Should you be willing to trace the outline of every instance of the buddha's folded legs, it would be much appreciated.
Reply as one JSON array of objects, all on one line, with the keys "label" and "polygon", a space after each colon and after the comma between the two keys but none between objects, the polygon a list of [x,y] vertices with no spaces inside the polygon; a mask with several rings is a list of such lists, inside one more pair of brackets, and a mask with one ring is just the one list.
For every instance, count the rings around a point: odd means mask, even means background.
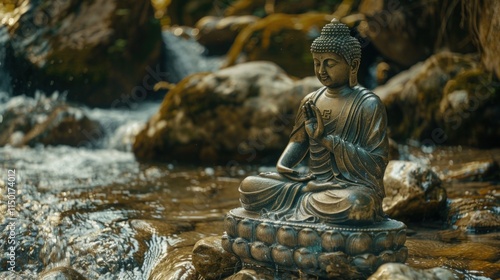
[{"label": "buddha's folded legs", "polygon": [[343,189],[337,189],[307,194],[301,201],[300,205],[297,206],[296,215],[297,220],[309,220],[314,217],[320,221],[330,223],[346,223],[357,224],[371,223],[381,218],[381,201],[377,197],[373,190],[367,187],[358,185],[350,185]]},{"label": "buddha's folded legs", "polygon": [[280,178],[278,174],[276,179],[260,176],[249,176],[242,181],[239,188],[241,205],[247,210],[252,211],[260,211],[264,212],[273,211],[287,211],[294,207],[295,207],[294,202],[300,195],[300,189],[305,185],[301,183],[291,181],[285,178]]},{"label": "buddha's folded legs", "polygon": [[360,185],[346,184],[345,188],[328,190],[319,192],[314,192],[302,193],[301,188],[305,186],[305,183],[291,181],[284,178],[282,180],[259,176],[251,176],[244,179],[240,185],[240,200],[242,205],[246,210],[264,213],[266,217],[291,221],[323,222],[330,223],[343,223],[360,224],[373,222],[381,218],[381,202],[372,189]]}]

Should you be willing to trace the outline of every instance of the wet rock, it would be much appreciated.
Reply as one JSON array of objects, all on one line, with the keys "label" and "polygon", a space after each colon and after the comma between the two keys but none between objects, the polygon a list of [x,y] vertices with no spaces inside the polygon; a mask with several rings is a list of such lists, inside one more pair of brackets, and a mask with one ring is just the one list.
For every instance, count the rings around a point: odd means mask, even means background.
[{"label": "wet rock", "polygon": [[153,9],[150,1],[100,1],[83,2],[74,0],[68,1],[47,1],[30,1],[28,6],[24,1],[18,1],[21,12],[16,15],[7,14],[7,22],[11,36],[8,63],[12,79],[13,92],[19,93],[33,94],[35,90],[42,90],[46,92],[67,91],[69,99],[95,106],[111,107],[128,106],[127,103],[142,101],[155,83],[164,78],[158,63],[161,45],[161,35],[159,23],[153,19]]},{"label": "wet rock", "polygon": [[443,173],[440,177],[447,180],[475,181],[479,181],[494,177],[498,174],[499,170],[498,164],[492,159],[487,160],[482,160],[469,162],[461,164],[454,164],[450,169]]},{"label": "wet rock", "polygon": [[51,270],[41,273],[38,278],[40,280],[86,280],[86,278],[74,269],[67,267],[58,267]]},{"label": "wet rock", "polygon": [[[407,262],[410,267],[421,269],[427,269],[437,267],[446,267],[452,269],[457,274],[458,278],[478,278],[497,279],[500,275],[500,264],[498,264],[499,253],[498,246],[498,235],[492,235],[488,237],[484,235],[478,236],[478,240],[482,239],[482,242],[475,242],[470,239],[475,235],[469,235],[469,241],[465,242],[453,242],[449,243],[426,239],[417,239],[409,238],[406,243],[408,247],[410,257]],[[483,242],[489,238],[491,238],[489,242]],[[477,275],[476,271],[482,271]]]},{"label": "wet rock", "polygon": [[193,254],[192,261],[196,271],[202,275],[206,280],[215,279],[220,279],[223,277],[229,276],[239,269],[239,265],[238,267],[239,259],[233,254],[229,253],[222,248],[221,241],[222,236],[213,236],[202,239],[195,244],[193,248]]},{"label": "wet rock", "polygon": [[195,280],[199,279],[197,275],[191,260],[191,251],[192,247],[184,247],[180,248],[177,248],[169,251],[167,255],[159,261],[152,271],[148,279],[154,280],[171,279],[176,279]]},{"label": "wet rock", "polygon": [[270,271],[264,269],[258,268],[254,268],[256,269],[245,269],[241,270],[233,275],[229,277],[225,278],[225,280],[271,280],[276,279]]},{"label": "wet rock", "polygon": [[267,157],[267,161],[275,161],[287,143],[288,139],[300,101],[306,94],[318,88],[308,79],[293,82],[276,64],[268,62],[251,62],[224,69],[214,73],[202,73],[193,75],[180,82],[164,99],[160,109],[149,121],[144,129],[137,136],[132,150],[138,159],[148,159],[188,161],[221,162],[231,165],[248,164]]},{"label": "wet rock", "polygon": [[423,279],[428,280],[453,280],[456,278],[450,270],[439,267],[425,270],[417,269],[411,267],[403,264],[392,263],[388,263],[379,267],[379,268],[373,275],[368,278],[370,280],[393,280],[391,279],[419,280]]},{"label": "wet rock", "polygon": [[[362,0],[359,6],[359,12],[365,15],[366,19],[357,27],[361,34],[369,38],[368,40],[374,45],[381,54],[402,66],[409,67],[417,62],[425,59],[437,50],[445,48],[451,51],[466,53],[476,51],[471,41],[471,34],[466,26],[459,24],[463,21],[461,5],[446,3],[434,2],[430,3],[424,0],[410,1],[375,0]],[[442,17],[446,12],[446,18]]]},{"label": "wet rock", "polygon": [[197,37],[197,41],[207,48],[208,52],[211,54],[225,54],[228,50],[241,30],[259,19],[258,17],[250,15],[243,16],[232,16],[221,18],[222,17],[206,16],[196,23],[196,27],[199,31]]},{"label": "wet rock", "polygon": [[446,192],[441,185],[441,181],[435,172],[424,166],[413,162],[405,161],[390,161],[387,167],[384,177],[384,184],[386,196],[383,201],[383,208],[385,213],[394,218],[404,218],[421,219],[433,217],[439,214],[444,209],[446,201]]},{"label": "wet rock", "polygon": [[19,275],[18,273],[10,271],[3,271],[1,272],[0,273],[0,279],[9,280],[30,280],[32,279],[25,276]]},{"label": "wet rock", "polygon": [[463,145],[483,148],[497,146],[500,135],[500,96],[498,92],[499,88],[492,75],[481,67],[477,56],[444,52],[432,56],[423,63],[415,66],[405,72],[400,73],[383,86],[378,87],[373,91],[380,96],[387,108],[390,133],[391,137],[400,142],[412,139],[420,141],[422,145],[432,147],[439,145]]},{"label": "wet rock", "polygon": [[500,214],[497,209],[499,204],[499,199],[493,195],[485,194],[487,195],[479,195],[479,197],[466,197],[454,199],[451,200],[448,207],[448,223],[463,230],[477,233],[494,232],[500,230]]},{"label": "wet rock", "polygon": [[93,135],[103,135],[102,128],[99,123],[89,118],[82,109],[68,105],[65,101],[58,100],[56,96],[49,98],[44,96],[40,96],[35,99],[20,96],[11,99],[3,108],[0,108],[0,113],[3,117],[3,121],[0,124],[0,146],[6,145],[19,146],[54,145],[85,146],[95,146],[100,139],[96,139]]},{"label": "wet rock", "polygon": [[461,260],[484,261],[494,263],[500,258],[500,250],[494,244],[490,245],[477,242],[455,243],[446,243],[433,240],[422,240],[408,239],[406,244],[409,250],[409,255],[416,257],[430,258],[437,257],[451,259],[459,257]]}]

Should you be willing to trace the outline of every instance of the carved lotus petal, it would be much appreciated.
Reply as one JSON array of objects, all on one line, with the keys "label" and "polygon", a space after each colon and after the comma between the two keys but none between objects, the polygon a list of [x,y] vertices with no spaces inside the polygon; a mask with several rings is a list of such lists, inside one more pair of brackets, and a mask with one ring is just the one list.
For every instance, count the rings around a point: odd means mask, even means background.
[{"label": "carved lotus petal", "polygon": [[263,243],[261,242],[254,242],[251,246],[250,251],[253,258],[259,261],[266,262],[271,262],[271,251],[269,247]]},{"label": "carved lotus petal", "polygon": [[283,226],[278,230],[277,234],[277,238],[278,242],[279,243],[288,247],[293,248],[297,246],[297,232],[294,228],[287,226]]},{"label": "carved lotus petal", "polygon": [[248,243],[245,239],[241,238],[236,238],[232,245],[232,249],[234,253],[240,257],[245,258],[250,258],[250,253]]},{"label": "carved lotus petal", "polygon": [[330,230],[325,232],[322,236],[322,246],[324,250],[328,252],[343,251],[345,247],[345,239],[341,232],[334,231]]},{"label": "carved lotus petal", "polygon": [[363,233],[357,232],[356,233],[352,233],[347,239],[346,246],[346,251],[349,255],[354,256],[362,254],[369,252],[372,246],[372,239],[367,233]]},{"label": "carved lotus petal", "polygon": [[273,261],[279,265],[289,267],[293,265],[294,263],[293,264],[292,250],[282,245],[277,245],[277,246],[273,248],[271,253]]},{"label": "carved lotus petal", "polygon": [[394,234],[390,232],[379,232],[374,238],[374,246],[375,252],[380,252],[385,250],[392,249],[394,246]]},{"label": "carved lotus petal", "polygon": [[357,256],[353,258],[353,263],[358,269],[359,270],[366,273],[371,273],[376,264],[377,260],[377,257],[372,254],[363,254]]},{"label": "carved lotus petal", "polygon": [[299,232],[298,237],[298,242],[299,246],[304,247],[319,247],[321,243],[321,239],[316,231],[310,228],[304,228]]},{"label": "carved lotus petal", "polygon": [[229,236],[226,234],[225,233],[222,237],[221,244],[224,250],[226,250],[228,252],[233,253],[232,248],[232,243]]},{"label": "carved lotus petal", "polygon": [[231,216],[226,216],[226,217],[224,221],[224,228],[228,235],[232,237],[237,237],[237,221]]},{"label": "carved lotus petal", "polygon": [[407,247],[404,246],[397,250],[395,254],[396,256],[396,261],[402,263],[404,263],[406,260],[408,256],[408,251]]},{"label": "carved lotus petal", "polygon": [[241,221],[240,221],[237,228],[238,234],[238,236],[244,238],[249,241],[253,241],[254,224],[251,220],[245,219]]},{"label": "carved lotus petal", "polygon": [[276,231],[274,227],[270,224],[266,223],[261,223],[257,226],[256,233],[256,239],[263,242],[268,245],[271,245],[275,243],[276,237]]},{"label": "carved lotus petal", "polygon": [[381,252],[378,257],[377,267],[383,264],[392,262],[396,262],[396,254],[391,250],[387,250],[382,252]]},{"label": "carved lotus petal", "polygon": [[394,241],[397,247],[403,246],[405,244],[406,240],[406,230],[402,229],[404,230],[400,230],[396,235],[394,239]]},{"label": "carved lotus petal", "polygon": [[299,249],[294,251],[294,259],[295,263],[299,268],[306,269],[315,269],[319,266],[318,265],[317,257],[315,253],[306,248],[301,248]]}]

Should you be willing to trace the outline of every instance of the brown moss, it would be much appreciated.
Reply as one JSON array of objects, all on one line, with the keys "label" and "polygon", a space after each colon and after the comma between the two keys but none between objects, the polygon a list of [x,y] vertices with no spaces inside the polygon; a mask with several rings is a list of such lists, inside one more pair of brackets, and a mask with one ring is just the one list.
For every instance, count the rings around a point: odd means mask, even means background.
[{"label": "brown moss", "polygon": [[234,43],[228,53],[224,67],[233,66],[242,52],[248,53],[248,61],[262,60],[266,60],[275,62],[289,73],[296,76],[303,77],[311,75],[311,69],[303,67],[310,64],[310,52],[309,48],[312,40],[307,33],[314,29],[319,30],[334,17],[331,15],[316,13],[308,13],[299,15],[274,14],[260,20],[248,26],[241,31],[236,38]]}]

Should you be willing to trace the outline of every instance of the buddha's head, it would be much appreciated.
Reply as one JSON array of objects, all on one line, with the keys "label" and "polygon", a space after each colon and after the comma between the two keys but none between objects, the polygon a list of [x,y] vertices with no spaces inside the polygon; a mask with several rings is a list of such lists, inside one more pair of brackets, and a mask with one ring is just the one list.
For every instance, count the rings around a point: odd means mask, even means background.
[{"label": "buddha's head", "polygon": [[322,84],[330,88],[338,88],[347,85],[353,88],[357,83],[357,73],[359,68],[361,56],[361,47],[359,41],[354,37],[350,35],[349,27],[335,19],[324,26],[319,37],[314,40],[311,46],[311,52],[313,56],[315,74]]}]

